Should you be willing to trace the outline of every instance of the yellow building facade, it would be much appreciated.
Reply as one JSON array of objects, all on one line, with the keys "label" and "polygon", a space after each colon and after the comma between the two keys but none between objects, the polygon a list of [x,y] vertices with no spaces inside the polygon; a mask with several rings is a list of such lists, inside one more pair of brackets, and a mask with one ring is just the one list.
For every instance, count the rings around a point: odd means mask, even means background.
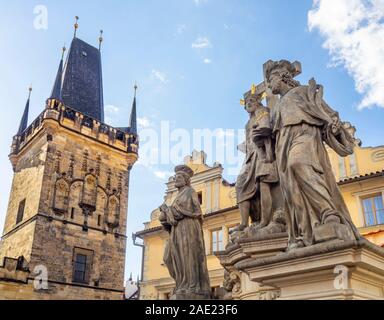
[{"label": "yellow building facade", "polygon": [[[384,146],[370,147],[361,147],[357,142],[354,154],[345,158],[340,157],[333,150],[327,149],[332,164],[333,170],[344,199],[354,222],[359,229],[362,235],[379,246],[384,246]],[[240,216],[236,201],[235,183],[228,183],[223,177],[223,167],[217,163],[212,166],[206,165],[206,155],[202,152],[194,151],[192,155],[185,158],[185,164],[192,168],[195,173],[191,181],[192,186],[198,194],[204,216],[203,229],[209,274],[213,293],[218,291],[214,289],[221,287],[224,279],[224,270],[214,253],[225,248],[229,240],[230,229],[240,224]],[[163,255],[168,235],[162,228],[158,220],[160,212],[157,208],[151,214],[149,222],[144,223],[144,230],[137,232],[136,237],[143,239],[144,248],[143,259],[143,278],[140,284],[140,299],[168,299],[174,284],[163,261]],[[177,193],[172,177],[167,184],[165,203],[171,204]]]}]

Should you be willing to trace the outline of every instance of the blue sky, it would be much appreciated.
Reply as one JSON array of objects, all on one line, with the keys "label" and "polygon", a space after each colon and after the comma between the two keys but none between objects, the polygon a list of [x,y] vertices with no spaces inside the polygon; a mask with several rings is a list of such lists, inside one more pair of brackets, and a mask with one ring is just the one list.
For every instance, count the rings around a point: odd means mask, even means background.
[{"label": "blue sky", "polygon": [[[383,88],[383,47],[377,39],[382,39],[382,23],[375,21],[374,9],[361,7],[363,0],[339,0],[338,7],[329,8],[329,0],[264,1],[248,0],[212,0],[72,1],[24,1],[3,2],[0,14],[0,70],[1,124],[0,163],[3,182],[0,186],[0,229],[3,225],[12,179],[12,170],[8,157],[12,136],[16,133],[26,100],[28,84],[33,83],[30,116],[30,121],[43,110],[45,100],[50,93],[64,42],[69,47],[73,33],[74,15],[80,16],[78,37],[96,46],[100,28],[104,30],[103,59],[104,97],[108,122],[116,126],[127,126],[133,95],[133,84],[138,83],[138,115],[141,129],[159,130],[161,121],[169,121],[172,129],[183,128],[190,131],[197,128],[222,129],[242,129],[247,120],[247,115],[239,105],[239,100],[252,83],[262,82],[262,64],[269,59],[299,60],[302,64],[303,72],[298,78],[303,84],[313,77],[325,87],[325,100],[339,112],[343,120],[350,122],[357,127],[357,135],[365,146],[383,145],[383,101],[379,87]],[[132,173],[128,215],[127,276],[132,271],[135,278],[140,271],[141,249],[132,246],[131,233],[143,229],[142,223],[149,220],[150,212],[162,203],[167,173],[172,171],[173,164],[151,165],[137,164]],[[48,29],[36,29],[34,9],[36,5],[44,5],[48,11]],[[365,40],[359,38],[361,26],[369,15],[368,23],[377,23],[377,29],[364,30]],[[358,12],[351,4],[355,4],[362,11],[361,16],[340,19],[345,11]],[[377,54],[369,58],[371,43],[376,43]],[[372,103],[361,108],[363,99],[368,95]],[[217,160],[215,153],[207,155],[210,164]],[[226,178],[233,182],[236,176],[225,171]],[[356,52],[356,42],[361,45],[363,52]],[[312,8],[313,15],[310,22],[307,15]],[[340,25],[349,22],[353,27]]]}]

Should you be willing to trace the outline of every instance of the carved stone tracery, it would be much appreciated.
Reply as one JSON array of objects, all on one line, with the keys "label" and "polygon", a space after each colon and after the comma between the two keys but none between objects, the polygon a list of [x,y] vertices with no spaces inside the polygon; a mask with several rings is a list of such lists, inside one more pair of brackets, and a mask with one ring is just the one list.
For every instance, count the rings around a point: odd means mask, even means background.
[{"label": "carved stone tracery", "polygon": [[[114,189],[112,186],[112,171],[110,168],[105,173],[101,169],[101,155],[98,155],[96,163],[95,170],[89,167],[89,154],[87,150],[83,154],[83,158],[81,162],[82,178],[76,177],[74,168],[76,161],[73,153],[70,157],[67,172],[60,173],[61,161],[61,153],[57,152],[55,157],[54,168],[55,175],[53,183],[54,185],[52,205],[52,209],[55,214],[63,215],[67,213],[70,218],[75,219],[75,215],[81,212],[84,217],[84,226],[87,227],[88,223],[88,218],[96,211],[97,223],[98,227],[103,227],[102,223],[112,229],[118,228],[120,221],[120,199],[122,191],[123,180],[123,176],[120,172]],[[100,180],[105,182],[105,186],[100,185]],[[106,177],[104,180],[101,177],[104,173]],[[98,216],[102,216],[101,220]]]}]

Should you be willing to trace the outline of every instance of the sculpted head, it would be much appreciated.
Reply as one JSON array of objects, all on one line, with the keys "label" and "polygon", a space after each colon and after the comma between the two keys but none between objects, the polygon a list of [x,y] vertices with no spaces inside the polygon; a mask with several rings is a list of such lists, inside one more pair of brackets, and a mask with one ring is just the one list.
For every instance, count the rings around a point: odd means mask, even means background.
[{"label": "sculpted head", "polygon": [[244,107],[247,112],[251,114],[252,113],[254,113],[257,109],[258,108],[263,106],[262,101],[261,103],[262,97],[262,95],[258,95],[254,94],[255,95],[250,94],[243,100],[245,101],[245,105]]},{"label": "sculpted head", "polygon": [[180,165],[175,168],[175,187],[177,188],[181,188],[185,186],[189,186],[190,184],[191,177],[192,177],[194,173],[192,169],[185,165]]},{"label": "sculpted head", "polygon": [[242,105],[244,105],[244,109],[250,114],[254,113],[259,107],[263,107],[262,101],[264,96],[263,97],[263,92],[261,93],[257,92],[257,91],[254,85],[253,85],[251,90],[245,93],[244,96],[244,100],[241,100]]},{"label": "sculpted head", "polygon": [[300,85],[300,83],[293,78],[301,72],[301,66],[299,62],[292,63],[286,60],[274,61],[269,60],[264,66],[264,74],[268,84],[268,86],[271,90],[273,94],[278,94],[283,95],[291,89]]}]

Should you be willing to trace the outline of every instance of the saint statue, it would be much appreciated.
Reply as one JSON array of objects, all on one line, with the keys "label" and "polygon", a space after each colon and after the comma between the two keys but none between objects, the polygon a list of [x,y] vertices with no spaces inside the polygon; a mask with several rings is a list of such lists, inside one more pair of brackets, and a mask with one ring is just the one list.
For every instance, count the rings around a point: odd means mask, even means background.
[{"label": "saint statue", "polygon": [[206,259],[205,248],[202,227],[202,213],[197,194],[190,184],[190,180],[194,173],[192,169],[185,165],[180,165],[175,168],[175,186],[179,191],[171,207],[164,204],[160,207],[161,213],[159,219],[163,226],[169,233],[169,240],[164,253],[164,261],[172,278],[174,279],[176,284],[173,295],[170,299],[180,300],[209,299],[211,291]]},{"label": "saint statue", "polygon": [[[237,204],[238,202],[241,218],[241,223],[238,228],[234,229],[232,233],[244,231],[248,226],[250,217],[253,223],[251,227],[245,234],[246,237],[258,230],[268,231],[265,233],[270,233],[281,232],[285,230],[284,223],[281,223],[283,218],[284,204],[282,200],[281,190],[278,183],[278,177],[274,155],[273,144],[271,137],[272,128],[271,130],[269,109],[263,106],[262,101],[263,97],[263,93],[257,93],[254,84],[251,90],[245,94],[242,103],[249,114],[250,118],[246,125],[245,130],[246,134],[245,149],[246,157],[241,171],[238,177],[236,184]],[[274,222],[274,227],[266,229],[272,222]],[[258,136],[253,134],[253,130],[257,130]],[[280,218],[275,216],[280,214]],[[280,226],[277,230],[275,226]]]},{"label": "saint statue", "polygon": [[[325,147],[324,142],[342,157],[353,153],[354,143],[353,139],[343,126],[338,113],[331,109],[323,99],[323,87],[311,79],[306,87],[294,79],[300,67],[299,62],[291,63],[285,60],[277,61],[268,61],[264,66],[264,70],[266,81],[273,94],[281,96],[271,113],[273,135],[276,139],[275,146],[276,159],[281,186],[288,210],[287,221],[289,240],[288,250],[334,239],[351,240],[360,238],[359,233],[353,223],[337,185]],[[253,132],[253,137],[263,136],[256,128]]]}]

